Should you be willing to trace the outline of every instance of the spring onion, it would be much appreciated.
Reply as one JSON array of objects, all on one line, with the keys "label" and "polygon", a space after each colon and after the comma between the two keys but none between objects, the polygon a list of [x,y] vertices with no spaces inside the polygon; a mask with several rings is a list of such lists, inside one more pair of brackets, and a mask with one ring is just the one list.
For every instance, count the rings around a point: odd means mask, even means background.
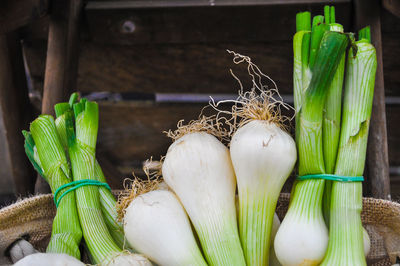
[{"label": "spring onion", "polygon": [[84,266],[86,265],[74,257],[70,256],[66,254],[50,253],[36,253],[25,257],[13,265],[16,266],[66,266],[64,265],[73,266]]},{"label": "spring onion", "polygon": [[[123,228],[122,224],[118,221],[118,217],[116,209],[116,200],[111,191],[104,187],[99,187],[100,201],[102,211],[105,222],[109,231],[117,245],[121,248],[127,248],[127,244],[124,238]],[[66,132],[66,112],[72,109],[73,104],[75,104],[77,99],[77,94],[73,93],[70,98],[69,103],[59,103],[55,105],[55,112],[57,117],[55,121],[56,126],[61,142],[67,152],[68,150],[68,142]],[[96,159],[95,166],[95,176],[97,180],[106,184],[106,180],[102,170],[97,160]]]},{"label": "spring onion", "polygon": [[276,205],[282,187],[292,170],[296,161],[296,148],[295,143],[291,136],[274,123],[266,120],[254,120],[239,128],[232,137],[230,148],[231,157],[237,178],[239,199],[239,230],[247,265],[264,265],[268,262],[272,224]]},{"label": "spring onion", "polygon": [[[73,104],[75,116],[75,129],[73,121],[73,115],[70,110],[65,113],[66,117],[66,129],[68,141],[68,149],[71,162],[74,181],[86,179],[96,179],[95,174],[95,150],[97,138],[98,122],[98,107],[97,103],[83,100],[81,102]],[[76,204],[83,233],[84,238],[92,259],[96,263],[107,261],[112,256],[121,252],[121,249],[116,245],[109,232],[103,217],[100,202],[98,186],[84,186],[76,189]]]},{"label": "spring onion", "polygon": [[134,249],[145,255],[157,264],[169,266],[190,265],[196,266],[207,265],[195,240],[189,220],[186,213],[181,204],[173,192],[166,190],[155,190],[136,195],[129,204],[125,210],[124,219],[124,228],[127,239]]},{"label": "spring onion", "polygon": [[[298,112],[296,140],[299,154],[299,175],[325,173],[322,133],[323,113],[329,87],[348,44],[348,37],[344,34],[326,30],[322,23],[313,25],[309,57],[295,54],[295,58],[301,57],[301,62],[306,59],[310,66],[311,78],[309,85],[304,93],[299,92],[302,99],[295,102],[301,106],[294,106]],[[279,229],[274,242],[276,254],[280,262],[284,265],[317,265],[323,258],[328,244],[328,233],[322,213],[322,198],[325,182],[320,179],[311,179],[297,182],[293,192],[289,209]],[[304,50],[308,49],[308,43],[304,41],[301,45]],[[320,39],[319,45],[314,44]],[[300,46],[295,43],[295,47]]]},{"label": "spring onion", "polygon": [[[328,91],[326,102],[322,128],[323,130],[323,148],[325,171],[328,174],[334,174],[334,170],[335,166],[340,134],[341,111],[343,82],[344,78],[345,62],[345,54],[343,54]],[[325,6],[325,23],[329,26],[331,31],[343,32],[343,26],[335,22],[335,11],[334,7]],[[332,181],[326,179],[323,197],[323,211],[326,224],[329,225],[330,195]]]},{"label": "spring onion", "polygon": [[[123,228],[121,223],[118,222],[116,208],[116,201],[114,197],[110,191],[104,187],[99,187],[100,199],[102,209],[106,224],[113,238],[121,249],[122,248],[127,245],[124,240]],[[68,103],[59,103],[55,105],[55,112],[57,117],[55,121],[56,127],[61,141],[66,151],[68,151],[67,137],[65,123],[66,125],[65,112],[72,110],[73,105],[77,102],[78,98],[78,94],[73,92]],[[99,164],[96,159],[95,166],[95,175],[98,181],[105,183],[106,181],[105,177]]]},{"label": "spring onion", "polygon": [[[369,28],[365,28],[359,33],[360,40],[356,42],[357,50],[351,49],[347,60],[342,124],[338,155],[334,174],[348,176],[359,176],[363,174],[367,147],[368,132],[370,121],[377,64],[376,53],[375,48],[370,44],[369,33]],[[333,182],[332,189],[329,240],[328,250],[322,265],[366,265],[363,243],[363,229],[361,221],[362,197],[362,186],[361,182]]]},{"label": "spring onion", "polygon": [[271,233],[271,245],[269,253],[270,254],[269,259],[269,265],[272,266],[281,266],[281,265],[276,255],[274,247],[274,240],[277,232],[280,226],[280,221],[276,213],[274,215]]},{"label": "spring onion", "polygon": [[162,173],[165,181],[176,194],[187,212],[198,236],[205,256],[209,265],[245,265],[243,253],[240,242],[236,219],[235,198],[236,181],[228,149],[214,136],[205,132],[197,132],[189,130],[176,138],[168,150],[162,168]]}]

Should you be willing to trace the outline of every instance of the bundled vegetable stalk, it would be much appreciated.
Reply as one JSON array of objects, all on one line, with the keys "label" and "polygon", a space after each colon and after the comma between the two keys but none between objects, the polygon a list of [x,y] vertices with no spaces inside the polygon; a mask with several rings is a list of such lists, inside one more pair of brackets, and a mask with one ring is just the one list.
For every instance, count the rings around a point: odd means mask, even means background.
[{"label": "bundled vegetable stalk", "polygon": [[[31,133],[24,131],[25,141],[25,149],[28,157],[38,172],[49,184],[54,194],[60,187],[69,183],[72,181],[72,176],[65,152],[60,141],[56,128],[53,117],[48,115],[41,115],[36,120],[31,123],[30,129]],[[80,254],[79,247],[82,236],[81,227],[79,221],[75,198],[75,193],[69,193],[64,196],[62,200],[58,205],[57,212],[53,222],[51,238],[46,252],[55,253],[64,253],[80,259]],[[69,188],[65,188],[60,191],[64,192]]]},{"label": "bundled vegetable stalk", "polygon": [[168,134],[175,140],[168,150],[162,168],[163,179],[176,194],[188,214],[198,236],[206,259],[209,265],[246,265],[238,233],[235,206],[235,200],[236,180],[230,157],[229,151],[213,134],[220,136],[221,132],[215,128],[210,119],[204,118],[198,121],[194,121],[185,126],[180,122],[176,131]]},{"label": "bundled vegetable stalk", "polygon": [[[118,216],[116,206],[116,200],[111,191],[104,186],[100,186],[99,188],[100,202],[102,211],[105,222],[109,231],[117,245],[121,248],[128,248],[127,244],[124,237],[123,226],[118,220]],[[55,105],[56,120],[55,121],[56,127],[62,144],[66,152],[68,152],[68,142],[66,130],[66,111],[72,111],[73,106],[76,102],[77,104],[78,94],[73,92],[68,103],[59,103]],[[98,182],[106,183],[106,180],[102,170],[97,160],[95,162],[95,176]]]},{"label": "bundled vegetable stalk", "polygon": [[196,242],[189,220],[185,211],[175,194],[167,189],[163,189],[157,179],[153,181],[142,181],[134,180],[127,196],[120,199],[121,212],[123,216],[125,233],[128,241],[135,249],[148,257],[153,261],[160,265],[173,266],[184,266],[189,265],[198,266],[207,265]]},{"label": "bundled vegetable stalk", "polygon": [[[299,176],[325,174],[326,170],[324,162],[323,141],[323,132],[324,110],[330,86],[349,43],[348,36],[340,32],[330,31],[322,16],[314,17],[312,29],[309,12],[297,14],[297,32],[294,38],[295,75],[295,107],[297,112],[296,129],[296,140],[299,157]],[[317,265],[323,258],[328,244],[328,233],[322,213],[322,199],[325,183],[325,179],[310,179],[297,181],[293,190],[289,209],[279,229],[275,239],[275,251],[280,262],[284,265]],[[301,69],[299,71],[299,60]]]},{"label": "bundled vegetable stalk", "polygon": [[[97,103],[83,99],[76,103],[77,95],[73,93],[69,103],[61,103],[55,107],[58,118],[55,123],[52,116],[42,115],[31,124],[31,134],[24,131],[26,153],[37,171],[49,182],[55,195],[56,206],[58,206],[57,214],[54,220],[52,238],[46,252],[63,253],[71,255],[79,259],[79,245],[83,233],[92,261],[104,265],[152,265],[145,257],[122,250],[114,241],[115,238],[123,247],[123,233],[122,226],[117,221],[116,202],[110,191],[100,167],[95,159],[95,146],[97,138],[98,118],[98,110]],[[54,258],[47,254],[26,259],[33,264],[37,257],[42,259],[42,264],[54,262]],[[65,156],[68,151],[69,157]]]},{"label": "bundled vegetable stalk", "polygon": [[[334,174],[336,160],[338,148],[340,132],[342,101],[342,92],[345,67],[345,54],[343,54],[332,81],[329,88],[325,105],[324,115],[322,128],[323,130],[323,148],[325,171],[328,174]],[[329,30],[332,31],[343,32],[343,26],[335,22],[335,11],[334,7],[325,6],[324,13],[325,23],[329,26]],[[331,189],[332,181],[326,179],[323,197],[323,210],[325,221],[329,226],[330,201],[331,197],[330,193]]]},{"label": "bundled vegetable stalk", "polygon": [[[68,149],[71,162],[74,181],[87,180],[96,180],[95,173],[95,150],[97,138],[98,122],[98,108],[97,103],[88,101],[82,99],[80,103],[75,103],[73,106],[75,117],[75,126],[74,128],[73,115],[71,111],[66,111],[66,128],[68,143]],[[93,261],[96,263],[105,262],[122,251],[115,243],[108,230],[103,217],[100,204],[99,191],[97,186],[83,186],[76,189],[76,195],[77,199],[76,203],[82,228],[84,238]]]},{"label": "bundled vegetable stalk", "polygon": [[[368,135],[371,114],[377,62],[375,48],[370,43],[370,34],[369,27],[362,29],[359,33],[359,39],[356,43],[356,48],[350,49],[349,55],[347,60],[342,127],[339,148],[335,170],[336,175],[353,177],[362,176],[364,169]],[[332,188],[329,241],[328,250],[321,265],[366,265],[363,244],[363,229],[360,215],[362,208],[362,186],[361,182],[334,182]]]}]

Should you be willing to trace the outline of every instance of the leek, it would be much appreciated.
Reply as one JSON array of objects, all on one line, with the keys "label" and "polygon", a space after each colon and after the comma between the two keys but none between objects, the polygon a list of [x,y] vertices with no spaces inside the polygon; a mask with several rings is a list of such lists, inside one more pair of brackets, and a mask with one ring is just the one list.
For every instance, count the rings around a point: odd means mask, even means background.
[{"label": "leek", "polygon": [[[338,155],[334,174],[346,176],[358,176],[362,175],[364,170],[369,126],[371,114],[377,62],[375,48],[370,43],[369,27],[360,31],[360,40],[356,42],[357,51],[351,48],[347,61],[342,124]],[[332,188],[329,241],[328,249],[322,265],[366,265],[363,243],[363,229],[360,215],[362,208],[362,186],[361,182],[334,182]]]},{"label": "leek", "polygon": [[[25,146],[28,156],[35,168],[46,180],[49,184],[53,193],[61,186],[72,181],[71,171],[63,148],[57,133],[53,117],[48,115],[41,115],[31,123],[30,129],[31,133],[24,132],[25,138]],[[64,253],[80,259],[79,245],[82,237],[82,233],[79,221],[75,200],[75,193],[71,192],[64,196],[58,207],[56,215],[53,222],[51,238],[47,248],[47,252],[56,253]],[[68,189],[64,189],[60,192],[63,192]]]},{"label": "leek", "polygon": [[[298,92],[302,97],[301,102],[297,101],[300,106],[294,106],[298,112],[297,123],[297,140],[299,159],[299,175],[325,173],[322,133],[323,113],[329,87],[331,83],[348,44],[348,37],[344,34],[327,30],[324,24],[316,24],[312,31],[309,62],[311,74],[311,79],[308,87],[304,93]],[[325,181],[320,179],[316,180],[297,181],[288,211],[279,229],[275,239],[275,251],[280,262],[284,265],[315,265],[322,261],[327,247],[328,235],[322,212],[322,198]],[[316,43],[322,34],[319,46],[315,45],[313,39]],[[305,88],[295,88],[295,90],[301,90]],[[320,48],[314,52],[315,47]]]}]

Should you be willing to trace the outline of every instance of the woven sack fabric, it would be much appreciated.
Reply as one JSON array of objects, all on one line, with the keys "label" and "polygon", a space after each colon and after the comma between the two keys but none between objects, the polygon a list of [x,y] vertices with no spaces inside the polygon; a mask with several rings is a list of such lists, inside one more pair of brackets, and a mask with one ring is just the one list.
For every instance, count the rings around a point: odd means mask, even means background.
[{"label": "woven sack fabric", "polygon": [[[16,240],[22,237],[29,239],[36,249],[44,252],[50,238],[52,223],[56,210],[52,195],[39,195],[19,201],[14,204],[0,210],[0,256],[2,256],[8,247]],[[371,251],[367,258],[368,265],[379,266],[385,266],[394,264],[396,256],[400,256],[400,204],[393,202],[384,200],[369,198],[364,198],[363,201],[362,221],[371,239]],[[282,193],[279,199],[276,212],[281,220],[288,209],[290,194],[286,193]],[[115,195],[119,191],[114,191]]]}]

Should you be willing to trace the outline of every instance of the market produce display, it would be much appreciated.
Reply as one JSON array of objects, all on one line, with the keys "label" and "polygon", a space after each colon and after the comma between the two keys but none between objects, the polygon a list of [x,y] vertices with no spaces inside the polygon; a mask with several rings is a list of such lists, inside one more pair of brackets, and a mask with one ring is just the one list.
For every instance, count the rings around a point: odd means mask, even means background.
[{"label": "market produce display", "polygon": [[[240,266],[287,265],[365,265],[370,245],[368,234],[361,224],[362,184],[377,62],[375,50],[371,43],[369,27],[361,29],[356,39],[353,33],[344,33],[343,25],[336,23],[334,7],[325,6],[324,15],[311,16],[309,12],[298,13],[296,19],[296,32],[293,39],[294,66],[293,71],[294,108],[283,102],[274,82],[257,67],[248,57],[232,52],[235,64],[245,63],[252,83],[251,89],[240,88],[236,101],[210,102],[210,108],[216,112],[210,116],[199,115],[199,119],[185,124],[179,120],[177,129],[168,131],[167,135],[173,141],[154,174],[148,174],[148,180],[134,179],[116,201],[96,158],[96,147],[99,119],[98,104],[72,93],[69,101],[55,105],[56,119],[49,115],[41,115],[30,124],[30,132],[24,131],[26,154],[36,170],[50,185],[57,211],[46,253],[37,253],[24,258],[15,265],[57,265],[55,261],[70,265],[80,265],[82,245],[87,252],[91,263],[101,265],[212,265]],[[294,171],[297,177],[292,189],[289,208],[281,224],[275,211],[283,185]],[[295,118],[295,138],[291,136],[287,121]],[[283,108],[294,114],[288,117],[282,114]],[[263,84],[265,80],[273,85],[272,89]]]}]

